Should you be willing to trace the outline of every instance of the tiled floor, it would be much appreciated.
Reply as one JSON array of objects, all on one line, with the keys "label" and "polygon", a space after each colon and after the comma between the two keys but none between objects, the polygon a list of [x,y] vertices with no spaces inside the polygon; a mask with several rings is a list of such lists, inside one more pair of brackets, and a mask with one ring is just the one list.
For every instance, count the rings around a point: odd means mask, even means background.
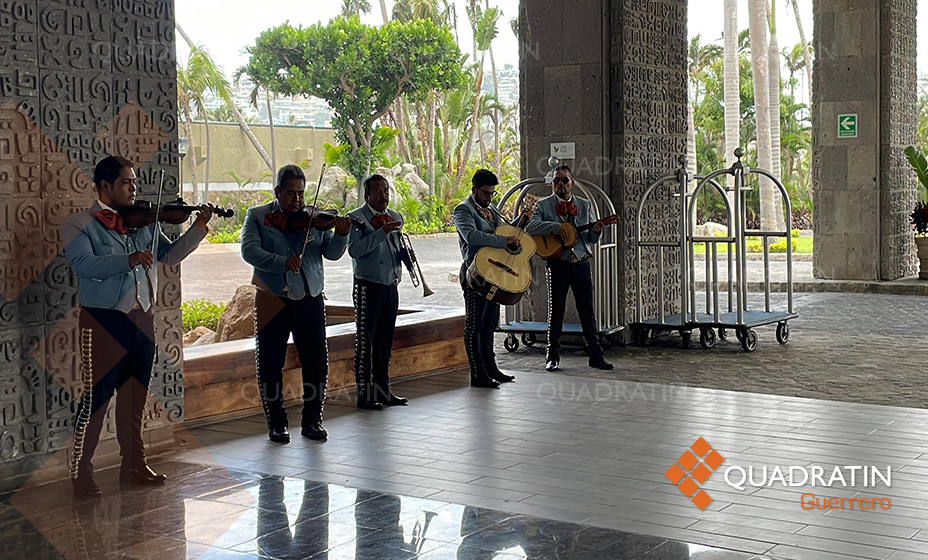
[{"label": "tiled floor", "polygon": [[[520,373],[516,382],[496,391],[467,388],[463,373],[401,383],[396,389],[411,398],[410,406],[380,412],[356,411],[347,404],[327,407],[330,440],[322,445],[297,437],[287,447],[268,443],[261,418],[257,417],[191,430],[191,449],[179,459],[404,495],[641,534],[779,558],[830,559],[858,557],[895,560],[928,557],[928,512],[922,478],[928,471],[923,445],[928,441],[928,411],[586,378]],[[701,436],[726,458],[720,470],[733,466],[806,466],[869,465],[892,468],[891,488],[748,488],[741,492],[728,486],[718,472],[702,486],[715,501],[701,512],[666,479],[663,473]],[[799,498],[804,491],[827,497],[881,496],[891,498],[890,510],[803,510]]]},{"label": "tiled floor", "polygon": [[75,504],[56,504],[69,488],[62,483],[27,491],[0,507],[0,525],[4,536],[0,559],[17,558],[249,559],[404,560],[550,559],[603,560],[622,559],[677,560],[747,560],[761,557],[676,541],[483,508],[279,476],[263,476],[216,467],[164,462],[158,466],[173,476],[165,488],[117,491],[106,472],[99,476],[106,494],[101,500]]}]

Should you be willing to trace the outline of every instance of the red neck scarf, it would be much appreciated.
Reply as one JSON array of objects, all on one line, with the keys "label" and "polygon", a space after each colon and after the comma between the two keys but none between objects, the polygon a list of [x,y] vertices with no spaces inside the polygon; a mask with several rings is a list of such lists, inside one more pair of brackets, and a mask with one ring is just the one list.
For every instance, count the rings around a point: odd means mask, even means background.
[{"label": "red neck scarf", "polygon": [[274,210],[267,213],[264,220],[264,225],[277,228],[282,230],[286,230],[287,220],[287,216],[279,210]]},{"label": "red neck scarf", "polygon": [[558,216],[576,216],[578,213],[578,209],[575,203],[567,201],[562,201],[557,202],[556,208],[556,212]]},{"label": "red neck scarf", "polygon": [[107,209],[103,209],[95,214],[96,219],[102,223],[107,228],[123,235],[129,235],[129,230],[125,227],[122,216],[111,210]]}]

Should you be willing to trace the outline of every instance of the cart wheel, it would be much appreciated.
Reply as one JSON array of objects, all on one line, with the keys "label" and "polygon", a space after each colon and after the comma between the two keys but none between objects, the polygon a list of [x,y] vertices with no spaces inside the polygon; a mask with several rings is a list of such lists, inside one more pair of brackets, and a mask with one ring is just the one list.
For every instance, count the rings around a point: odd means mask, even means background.
[{"label": "cart wheel", "polygon": [[653,340],[653,334],[651,329],[645,328],[641,331],[640,337],[640,341],[643,346],[649,346]]},{"label": "cart wheel", "polygon": [[742,349],[746,352],[752,352],[756,350],[757,344],[757,337],[755,332],[751,329],[745,329],[745,332],[741,341]]},{"label": "cart wheel", "polygon": [[521,337],[522,342],[525,346],[530,347],[534,346],[537,341],[535,333],[523,333]]},{"label": "cart wheel", "polygon": [[719,328],[718,331],[718,336],[719,340],[727,340],[727,330],[724,328]]},{"label": "cart wheel", "polygon": [[692,349],[692,335],[691,331],[680,331],[681,339],[681,345],[683,349]]},{"label": "cart wheel", "polygon": [[599,338],[600,346],[603,351],[608,351],[615,347],[615,343],[613,335],[601,335]]},{"label": "cart wheel", "polygon": [[786,345],[789,341],[789,327],[787,322],[782,322],[777,325],[776,335],[777,341],[782,345]]},{"label": "cart wheel", "polygon": [[716,342],[716,336],[715,331],[711,328],[702,328],[700,334],[700,345],[705,349],[710,349],[715,346]]},{"label": "cart wheel", "polygon": [[514,334],[509,334],[504,341],[504,348],[510,352],[514,352],[518,349],[519,345],[519,341]]}]

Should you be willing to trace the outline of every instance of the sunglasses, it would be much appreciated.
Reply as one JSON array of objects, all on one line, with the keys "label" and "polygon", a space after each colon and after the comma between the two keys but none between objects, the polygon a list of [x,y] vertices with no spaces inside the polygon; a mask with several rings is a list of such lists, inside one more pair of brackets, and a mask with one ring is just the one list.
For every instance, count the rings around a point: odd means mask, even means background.
[{"label": "sunglasses", "polygon": [[552,184],[556,185],[559,184],[569,184],[570,180],[570,178],[566,177],[556,177],[552,180]]}]

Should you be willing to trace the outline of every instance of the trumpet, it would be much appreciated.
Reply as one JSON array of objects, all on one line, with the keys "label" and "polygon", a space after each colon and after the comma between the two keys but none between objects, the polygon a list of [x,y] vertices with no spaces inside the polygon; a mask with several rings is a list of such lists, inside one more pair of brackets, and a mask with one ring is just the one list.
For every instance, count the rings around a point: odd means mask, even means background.
[{"label": "trumpet", "polygon": [[403,262],[409,273],[411,282],[414,287],[422,286],[423,292],[422,297],[428,297],[434,293],[427,284],[422,274],[421,267],[419,264],[408,234],[400,232],[399,237],[400,258]]}]

